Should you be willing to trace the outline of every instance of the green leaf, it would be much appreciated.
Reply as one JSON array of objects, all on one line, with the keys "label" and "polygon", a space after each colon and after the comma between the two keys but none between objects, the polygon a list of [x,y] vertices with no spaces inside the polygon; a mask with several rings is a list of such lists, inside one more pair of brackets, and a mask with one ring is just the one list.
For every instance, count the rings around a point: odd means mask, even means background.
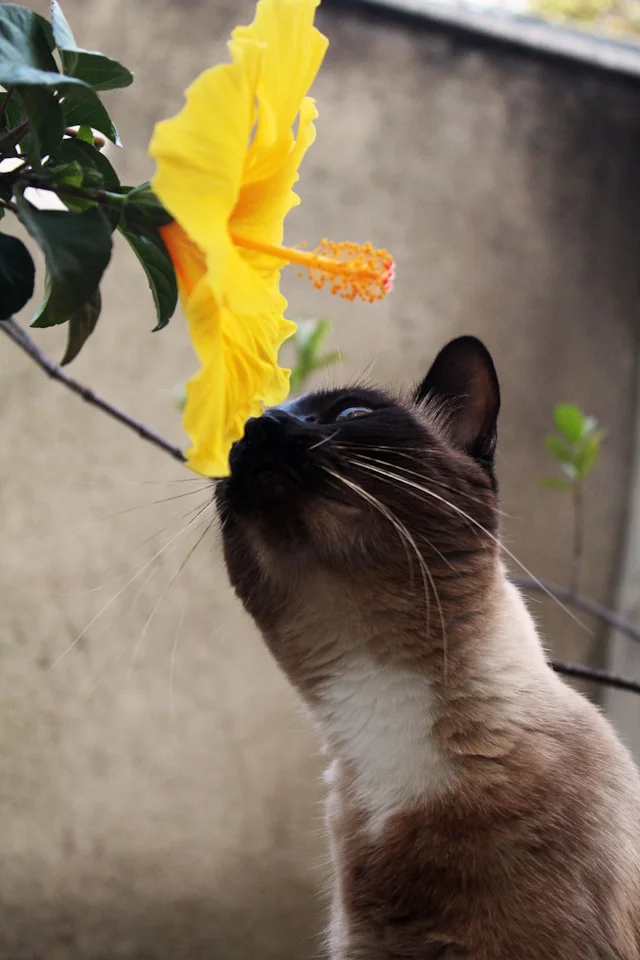
[{"label": "green leaf", "polygon": [[545,438],[545,444],[549,452],[553,455],[555,459],[562,463],[573,463],[574,459],[574,452],[566,442],[560,438],[552,435]]},{"label": "green leaf", "polygon": [[45,256],[50,282],[50,286],[43,303],[32,322],[32,326],[47,326],[63,323],[91,297],[99,284],[110,258],[112,245],[111,230],[108,220],[97,206],[78,213],[66,211],[38,210],[22,197],[18,197],[18,208],[20,219],[42,248]]},{"label": "green leaf", "polygon": [[95,90],[104,91],[128,87],[133,81],[133,74],[119,62],[102,54],[91,51],[82,51],[74,52],[62,51],[61,57],[65,73],[82,80],[90,85]]},{"label": "green leaf", "polygon": [[47,72],[22,64],[5,63],[0,58],[0,83],[4,86],[23,86],[50,87],[65,94],[63,104],[65,126],[76,126],[87,125],[102,132],[105,136],[117,145],[121,145],[117,131],[104,106],[91,86],[79,79],[55,72]]},{"label": "green leaf", "polygon": [[35,269],[32,259],[26,247],[19,239],[0,233],[0,320],[4,320],[21,309],[31,297],[34,289]]},{"label": "green leaf", "polygon": [[118,191],[120,186],[117,174],[107,157],[99,151],[96,147],[76,138],[69,137],[62,140],[55,152],[52,159],[57,163],[68,163],[77,162],[85,172],[85,177],[91,171],[89,178],[84,181],[85,185],[92,186],[101,186],[108,191]]},{"label": "green leaf", "polygon": [[588,438],[584,443],[583,447],[578,453],[576,459],[576,466],[580,479],[584,479],[588,475],[595,465],[600,454],[601,448],[601,442],[604,435],[603,431],[599,431]]},{"label": "green leaf", "polygon": [[80,140],[91,145],[94,143],[94,138],[92,130],[89,126],[83,125],[78,128],[77,132],[76,137]]},{"label": "green leaf", "polygon": [[[121,142],[117,131],[104,106],[94,93],[94,100],[86,99],[81,100],[68,94],[62,103],[65,126],[71,127],[76,126],[86,126],[99,131],[115,144],[120,146]],[[75,87],[73,93],[77,92]]]},{"label": "green leaf", "polygon": [[55,191],[55,186],[59,184],[77,187],[79,187],[83,184],[84,172],[80,164],[76,162],[69,163],[51,166],[47,165],[43,172],[43,178],[50,178],[51,182],[51,189]]},{"label": "green leaf", "polygon": [[157,323],[153,330],[159,330],[166,326],[174,312],[177,304],[177,287],[174,269],[170,258],[158,234],[153,238],[141,235],[121,224],[119,228],[121,233],[128,242],[143,268],[154,300],[157,318]]},{"label": "green leaf", "polygon": [[51,0],[51,16],[54,38],[61,55],[64,72],[69,75],[83,80],[97,90],[109,90],[129,86],[133,81],[133,75],[120,63],[98,52],[85,50],[77,45],[70,27],[58,2]]},{"label": "green leaf", "polygon": [[41,25],[41,18],[25,7],[9,3],[2,3],[0,7],[0,83],[6,87],[14,85],[14,81],[6,79],[5,71],[12,66],[57,74],[57,66],[50,49],[48,39]]},{"label": "green leaf", "polygon": [[571,443],[575,443],[579,441],[583,434],[583,427],[584,417],[581,411],[576,405],[567,403],[556,405],[554,413],[554,420],[556,425],[560,431]]},{"label": "green leaf", "polygon": [[44,87],[32,86],[18,86],[16,89],[19,95],[30,123],[29,132],[21,144],[29,162],[39,171],[41,164],[41,159],[54,151],[62,139],[63,135],[63,118],[62,109],[53,93]]},{"label": "green leaf", "polygon": [[84,344],[95,328],[101,311],[101,295],[98,287],[87,301],[70,316],[67,345],[64,356],[61,361],[61,367],[67,364],[77,357]]},{"label": "green leaf", "polygon": [[128,191],[123,209],[123,222],[126,227],[130,227],[138,232],[148,232],[151,227],[151,232],[155,232],[155,227],[167,225],[173,219],[160,202],[152,190],[150,184],[146,182]]},{"label": "green leaf", "polygon": [[541,478],[541,485],[546,488],[561,492],[569,492],[572,488],[572,484],[559,478],[551,477]]},{"label": "green leaf", "polygon": [[51,0],[50,7],[50,15],[53,38],[56,45],[60,50],[73,50],[77,49],[75,38],[60,6],[55,0]]},{"label": "green leaf", "polygon": [[[3,121],[2,119],[1,129],[5,131],[10,131],[14,129],[25,119],[23,107],[19,98],[15,94],[11,97],[4,111]],[[7,92],[2,97],[1,104],[4,104],[5,100],[10,96]]]}]

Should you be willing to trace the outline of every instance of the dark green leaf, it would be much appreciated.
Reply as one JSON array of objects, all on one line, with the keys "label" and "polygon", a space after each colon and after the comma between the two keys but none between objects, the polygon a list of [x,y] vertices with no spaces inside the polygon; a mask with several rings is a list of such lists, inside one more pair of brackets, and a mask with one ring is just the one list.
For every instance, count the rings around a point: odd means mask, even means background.
[{"label": "dark green leaf", "polygon": [[569,492],[572,488],[572,484],[567,481],[553,477],[549,477],[541,479],[541,485],[546,488],[561,492]]},{"label": "dark green leaf", "polygon": [[64,322],[90,298],[98,286],[111,256],[112,241],[109,222],[100,209],[95,206],[78,213],[66,211],[38,210],[22,197],[18,197],[18,207],[20,219],[44,251],[51,286],[41,307],[31,323],[35,326],[48,326]]},{"label": "dark green leaf", "polygon": [[69,24],[60,6],[55,0],[51,0],[50,7],[50,14],[53,37],[56,45],[60,50],[77,50],[76,42]]},{"label": "dark green leaf", "polygon": [[68,341],[64,356],[61,361],[62,367],[77,357],[84,344],[95,328],[101,311],[101,295],[98,287],[94,292],[90,299],[71,315],[69,319]]},{"label": "dark green leaf", "polygon": [[104,106],[91,86],[79,79],[56,72],[45,71],[23,64],[6,63],[0,57],[0,83],[4,86],[47,86],[64,93],[63,109],[66,126],[79,126],[85,124],[99,130],[113,142],[120,145],[118,134]]},{"label": "dark green leaf", "polygon": [[177,290],[175,274],[172,263],[164,245],[157,234],[153,239],[147,236],[142,236],[121,225],[119,230],[126,239],[143,267],[155,303],[157,318],[157,323],[154,330],[162,329],[168,322],[175,310],[177,302]]},{"label": "dark green leaf", "polygon": [[76,162],[44,167],[43,178],[48,178],[51,182],[51,189],[55,189],[55,185],[59,184],[77,187],[79,187],[83,184],[84,172],[80,164]]},{"label": "dark green leaf", "polygon": [[4,94],[0,103],[4,104],[8,97],[8,102],[4,112],[1,124],[1,129],[8,131],[12,130],[20,124],[25,118],[22,104],[19,98],[15,93],[9,98],[9,92]]},{"label": "dark green leaf", "polygon": [[35,14],[37,20],[45,37],[49,51],[53,52],[56,46],[53,34],[51,23],[39,14]]},{"label": "dark green leaf", "polygon": [[97,90],[108,90],[125,87],[132,83],[133,77],[129,70],[116,61],[98,52],[85,50],[77,45],[70,27],[58,2],[51,0],[51,14],[54,38],[61,55],[64,72],[69,75],[83,80]]},{"label": "dark green leaf", "polygon": [[131,72],[116,60],[99,53],[91,51],[79,51],[75,52],[63,51],[61,57],[65,73],[78,78],[89,84],[95,90],[104,91],[128,87],[133,81],[133,76]]},{"label": "dark green leaf", "polygon": [[562,463],[573,463],[574,457],[574,453],[570,446],[565,441],[558,437],[552,435],[545,438],[545,443],[548,450],[556,459]]},{"label": "dark green leaf", "polygon": [[572,443],[576,443],[581,439],[583,431],[583,415],[580,409],[576,405],[567,403],[556,405],[554,413],[554,420],[556,425],[563,435]]},{"label": "dark green leaf", "polygon": [[36,169],[40,169],[41,159],[54,151],[62,139],[63,133],[63,121],[62,108],[51,91],[43,87],[33,86],[16,87],[30,123],[29,132],[22,142],[21,145],[29,161]]},{"label": "dark green leaf", "polygon": [[137,232],[154,232],[156,227],[166,225],[172,221],[172,217],[161,204],[148,183],[145,183],[128,191],[123,210],[123,222],[125,226],[133,229]]},{"label": "dark green leaf", "polygon": [[[121,145],[118,133],[104,106],[94,93],[95,100],[80,100],[68,94],[63,101],[63,113],[66,127],[87,126],[101,132],[110,140],[117,145]],[[78,89],[86,89],[82,87]]]},{"label": "dark green leaf", "polygon": [[48,39],[41,25],[41,18],[25,7],[9,3],[2,3],[0,7],[0,82],[5,86],[14,85],[14,81],[5,79],[5,71],[8,67],[15,66],[56,73],[57,67],[49,46]]},{"label": "dark green leaf", "polygon": [[51,10],[51,27],[56,45],[61,50],[77,50],[76,42],[66,17],[62,11],[62,7],[55,0],[51,0],[50,8]]},{"label": "dark green leaf", "polygon": [[1,207],[0,208],[0,220],[2,220],[4,218],[5,214],[5,208]]},{"label": "dark green leaf", "polygon": [[116,173],[107,157],[96,148],[76,138],[69,137],[62,140],[55,152],[52,159],[57,163],[69,163],[78,162],[85,172],[85,177],[91,170],[91,175],[84,181],[87,186],[100,186],[109,191],[118,191],[120,184]]},{"label": "dark green leaf", "polygon": [[21,309],[31,297],[34,289],[35,269],[32,259],[26,247],[19,239],[0,233],[0,320],[6,319]]}]

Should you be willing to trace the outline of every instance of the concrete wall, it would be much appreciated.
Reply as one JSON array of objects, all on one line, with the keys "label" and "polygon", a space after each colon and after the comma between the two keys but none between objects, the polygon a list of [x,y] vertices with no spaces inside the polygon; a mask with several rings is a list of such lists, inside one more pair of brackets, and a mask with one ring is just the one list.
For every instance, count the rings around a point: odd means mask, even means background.
[{"label": "concrete wall", "polygon": [[[317,956],[324,854],[317,743],[293,697],[230,593],[208,514],[180,533],[208,494],[196,479],[46,379],[5,340],[0,342],[0,903],[1,960],[237,960],[250,957],[303,959]],[[336,379],[355,375],[375,361],[372,377],[385,384],[405,384],[424,373],[435,351],[452,335],[469,331],[484,337],[495,355],[505,395],[499,463],[505,510],[505,544],[538,574],[566,580],[570,548],[567,510],[560,496],[541,489],[536,479],[550,469],[541,446],[556,400],[582,403],[608,427],[607,454],[590,487],[585,591],[602,601],[611,598],[624,527],[634,422],[640,223],[640,99],[636,90],[606,79],[404,23],[392,23],[327,5],[319,19],[332,44],[315,92],[320,110],[317,142],[305,163],[300,188],[304,200],[287,225],[291,241],[351,238],[388,246],[398,259],[397,291],[375,308],[333,301],[289,275],[283,280],[293,317],[330,314],[345,361]],[[181,92],[199,71],[220,57],[229,28],[250,16],[250,4],[236,0],[102,0],[101,4],[67,0],[65,8],[80,42],[119,57],[138,74],[135,86],[110,98],[127,149],[114,158],[125,182],[140,181],[152,172],[144,148],[156,120],[180,106]],[[171,396],[195,365],[179,316],[165,332],[151,335],[152,310],[144,282],[127,250],[117,249],[107,281],[103,320],[72,372],[178,442],[182,438]],[[578,628],[557,608],[538,607],[550,644],[563,655],[587,660],[599,657],[598,637]],[[52,354],[60,356],[59,330],[37,335]],[[201,533],[204,539],[181,567]]]}]

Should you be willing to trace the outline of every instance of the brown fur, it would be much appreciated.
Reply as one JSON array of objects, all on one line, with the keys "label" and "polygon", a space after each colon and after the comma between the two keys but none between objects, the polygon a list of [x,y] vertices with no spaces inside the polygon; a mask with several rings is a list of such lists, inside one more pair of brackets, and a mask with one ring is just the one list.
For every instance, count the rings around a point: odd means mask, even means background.
[{"label": "brown fur", "polygon": [[[467,338],[446,348],[412,401],[399,401],[377,391],[359,390],[314,395],[289,405],[281,416],[248,425],[247,436],[232,458],[232,477],[218,488],[227,564],[232,583],[282,668],[303,696],[324,733],[331,760],[327,819],[336,882],[329,948],[332,960],[640,960],[640,777],[627,753],[600,712],[551,673],[521,597],[506,580],[497,548],[498,509],[491,464],[499,399],[493,368],[482,347]],[[351,404],[374,412],[343,423],[334,413]],[[380,734],[380,758],[367,728],[375,712]],[[399,771],[397,785],[376,772],[378,759],[382,770]],[[425,762],[424,791],[414,788]],[[425,700],[412,705],[424,682]]]}]

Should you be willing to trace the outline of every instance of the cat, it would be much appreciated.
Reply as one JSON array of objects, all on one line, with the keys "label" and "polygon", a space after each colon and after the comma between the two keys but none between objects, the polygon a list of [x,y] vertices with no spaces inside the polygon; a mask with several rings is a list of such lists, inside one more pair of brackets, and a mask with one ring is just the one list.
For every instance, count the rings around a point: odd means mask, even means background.
[{"label": "cat", "polygon": [[494,364],[485,346],[474,337],[459,337],[442,349],[422,383],[405,399],[365,386],[318,391],[289,401],[250,421],[230,456],[230,476],[216,485],[226,565],[234,589],[319,728],[329,757],[327,819],[334,888],[327,947],[331,960],[636,960],[640,957],[640,778],[633,761],[600,711],[552,672],[525,602],[507,576],[499,552],[499,506],[494,465],[500,395]]}]

